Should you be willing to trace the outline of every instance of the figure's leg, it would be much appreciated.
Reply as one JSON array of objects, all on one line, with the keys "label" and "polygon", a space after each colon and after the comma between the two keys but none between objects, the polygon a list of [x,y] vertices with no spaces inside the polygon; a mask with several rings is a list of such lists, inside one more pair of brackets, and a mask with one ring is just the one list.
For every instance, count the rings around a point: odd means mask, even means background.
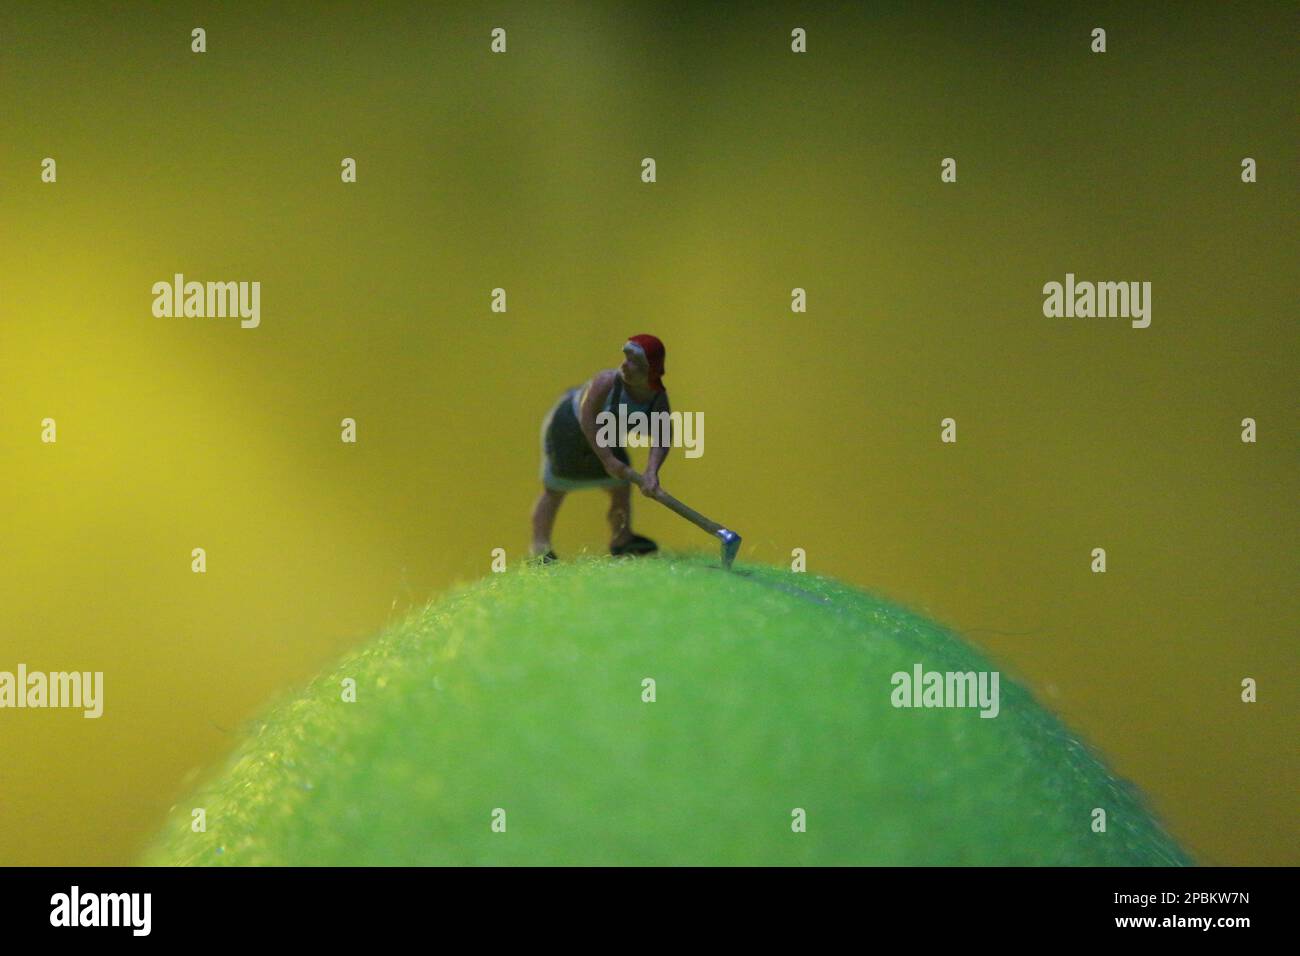
[{"label": "figure's leg", "polygon": [[608,488],[610,496],[610,506],[607,514],[611,532],[611,548],[620,547],[627,544],[633,536],[630,526],[631,496],[631,485],[627,483]]},{"label": "figure's leg", "polygon": [[632,532],[630,519],[631,505],[631,483],[609,488],[610,496],[610,507],[608,515],[612,536],[610,546],[610,554],[637,556],[657,553],[657,544],[652,540]]},{"label": "figure's leg", "polygon": [[558,511],[565,497],[565,492],[544,488],[535,505],[532,516],[532,552],[534,556],[543,555],[552,550],[551,538]]}]

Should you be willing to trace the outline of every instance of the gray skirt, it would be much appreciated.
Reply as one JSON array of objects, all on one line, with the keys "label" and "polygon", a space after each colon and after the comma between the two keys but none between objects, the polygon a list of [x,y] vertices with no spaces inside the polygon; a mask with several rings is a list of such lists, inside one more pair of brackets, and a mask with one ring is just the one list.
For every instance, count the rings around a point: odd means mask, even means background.
[{"label": "gray skirt", "polygon": [[[541,448],[542,456],[541,479],[548,490],[565,491],[626,485],[626,480],[609,476],[584,434],[573,408],[574,394],[581,390],[579,385],[567,390],[546,416],[541,426]],[[621,447],[612,447],[610,452],[626,465],[631,463],[626,451]]]}]

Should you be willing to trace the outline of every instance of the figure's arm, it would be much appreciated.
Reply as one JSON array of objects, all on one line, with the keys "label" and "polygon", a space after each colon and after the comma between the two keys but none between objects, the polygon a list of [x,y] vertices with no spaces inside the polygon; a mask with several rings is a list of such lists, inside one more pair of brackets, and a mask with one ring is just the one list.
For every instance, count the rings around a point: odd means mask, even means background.
[{"label": "figure's arm", "polygon": [[[652,496],[659,486],[658,472],[667,456],[672,443],[672,429],[671,418],[666,418],[666,427],[660,435],[661,444],[652,446],[649,452],[647,466],[641,486],[642,493],[647,496]],[[663,393],[662,407],[659,411],[670,413],[667,391]]]},{"label": "figure's arm", "polygon": [[617,375],[617,370],[604,370],[593,377],[583,393],[579,411],[579,421],[583,432],[589,444],[604,466],[606,471],[611,477],[624,478],[626,466],[613,454],[611,449],[602,447],[597,442],[598,425],[595,418],[601,410]]}]

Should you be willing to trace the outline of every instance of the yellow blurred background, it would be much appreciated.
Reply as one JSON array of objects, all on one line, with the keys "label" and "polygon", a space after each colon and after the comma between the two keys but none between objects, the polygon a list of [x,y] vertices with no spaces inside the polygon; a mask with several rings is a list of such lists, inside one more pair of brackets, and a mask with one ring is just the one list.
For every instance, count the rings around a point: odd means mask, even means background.
[{"label": "yellow blurred background", "polygon": [[[103,670],[106,712],[0,710],[0,864],[129,864],[194,778],[232,749],[240,723],[413,605],[488,571],[493,547],[522,560],[537,483],[539,421],[562,390],[617,362],[628,334],[661,336],[674,409],[705,413],[704,456],[669,455],[663,486],[744,534],[742,560],[786,563],[802,547],[810,570],[843,578],[929,614],[969,636],[1105,754],[1202,863],[1300,864],[1295,815],[1297,472],[1296,7],[1277,4],[1147,4],[1062,11],[1031,4],[731,5],[515,2],[480,4],[44,4],[0,11],[0,670]],[[261,281],[261,327],[241,330],[236,320],[153,317],[151,285],[180,273],[188,279]],[[1041,287],[1070,271],[1082,279],[1152,281],[1152,323],[1043,317]],[[604,494],[583,493],[563,505],[555,545],[562,555],[604,548]],[[635,497],[635,527],[669,548],[714,548],[697,529]],[[489,52],[491,28],[507,29],[508,53]],[[1089,52],[1094,26],[1108,29],[1108,53]],[[807,29],[809,53],[790,53],[792,28]],[[941,158],[957,159],[958,183],[940,183]],[[1258,444],[1239,441],[1242,418],[1258,420]],[[1242,678],[1258,680],[1258,704],[1239,701]],[[939,420],[952,416],[959,442],[940,444]],[[357,419],[358,444],[339,441],[342,418]],[[1089,572],[1092,548],[1107,549],[1108,573]],[[1259,183],[1240,182],[1245,156],[1258,160]],[[207,574],[190,572],[192,548],[207,549]],[[357,159],[358,182],[340,182],[342,158]],[[808,290],[807,314],[790,312],[794,287]],[[57,420],[57,444],[39,441],[43,418]],[[190,52],[192,28],[207,30],[207,53]],[[640,182],[642,158],[656,159],[658,182]],[[508,313],[488,309],[495,287],[507,290]],[[57,160],[57,183],[40,182],[43,158]]]}]

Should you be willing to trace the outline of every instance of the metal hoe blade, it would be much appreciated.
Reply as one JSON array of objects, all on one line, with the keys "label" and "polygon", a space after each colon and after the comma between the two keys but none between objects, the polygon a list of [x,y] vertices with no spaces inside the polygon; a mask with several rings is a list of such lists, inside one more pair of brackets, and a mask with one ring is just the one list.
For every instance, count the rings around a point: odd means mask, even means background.
[{"label": "metal hoe blade", "polygon": [[742,542],[741,536],[725,528],[722,528],[715,533],[722,543],[722,561],[725,568],[730,569]]}]

